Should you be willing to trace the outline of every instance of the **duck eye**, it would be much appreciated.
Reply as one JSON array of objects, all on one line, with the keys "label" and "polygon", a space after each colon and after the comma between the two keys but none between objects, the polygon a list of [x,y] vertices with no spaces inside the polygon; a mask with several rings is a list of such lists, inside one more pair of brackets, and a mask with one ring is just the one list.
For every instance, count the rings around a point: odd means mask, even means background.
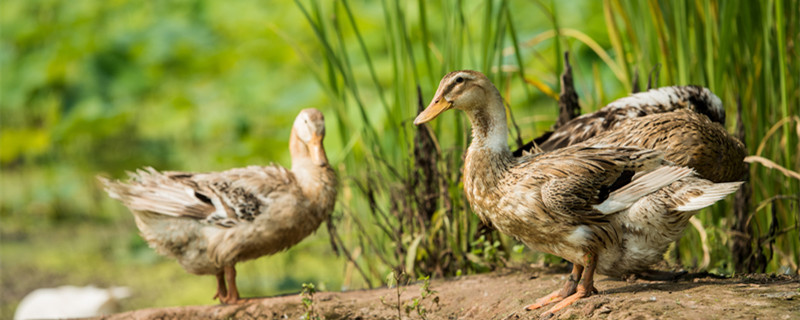
[{"label": "duck eye", "polygon": [[462,77],[457,77],[456,80],[457,83],[461,83],[465,81],[464,80]]}]

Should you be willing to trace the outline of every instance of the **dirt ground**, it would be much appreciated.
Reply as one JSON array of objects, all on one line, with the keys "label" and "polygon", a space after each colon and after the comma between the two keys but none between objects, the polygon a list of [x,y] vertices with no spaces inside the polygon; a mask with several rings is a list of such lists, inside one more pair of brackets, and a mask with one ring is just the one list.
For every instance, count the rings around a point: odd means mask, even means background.
[{"label": "dirt ground", "polygon": [[[555,319],[800,319],[800,276],[744,275],[733,278],[722,278],[705,274],[689,274],[676,281],[619,280],[598,276],[595,285],[600,292],[555,314]],[[430,290],[436,292],[423,299],[421,304],[427,311],[424,316],[414,309],[406,313],[405,306],[412,305],[414,297],[419,300],[422,283],[418,282],[400,288],[400,309],[397,308],[397,290],[388,288],[343,292],[320,292],[314,295],[312,319],[398,319],[398,314],[404,319],[537,319],[544,311],[524,311],[524,307],[538,298],[560,288],[567,274],[566,270],[523,270],[506,269],[495,273],[462,277],[455,279],[430,281]],[[139,310],[103,317],[98,319],[300,319],[307,311],[299,294],[275,297],[250,299],[239,305],[212,305]]]}]

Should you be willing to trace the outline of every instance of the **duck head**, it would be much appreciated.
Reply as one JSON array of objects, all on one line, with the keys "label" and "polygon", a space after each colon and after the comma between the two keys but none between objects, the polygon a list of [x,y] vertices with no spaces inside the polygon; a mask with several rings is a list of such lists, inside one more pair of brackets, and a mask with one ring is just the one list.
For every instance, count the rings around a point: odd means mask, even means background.
[{"label": "duck head", "polygon": [[480,109],[485,109],[493,99],[499,97],[499,92],[485,75],[480,72],[471,70],[461,70],[452,72],[444,76],[440,83],[432,101],[425,110],[416,117],[414,124],[417,125],[428,122],[432,120],[445,111],[454,108],[462,110],[470,114],[476,113]]},{"label": "duck head", "polygon": [[309,159],[314,165],[321,166],[326,166],[328,161],[323,144],[325,133],[324,117],[321,111],[313,108],[309,108],[301,111],[296,118],[292,130],[292,137],[290,140],[290,149],[294,163],[298,160],[305,158]]}]

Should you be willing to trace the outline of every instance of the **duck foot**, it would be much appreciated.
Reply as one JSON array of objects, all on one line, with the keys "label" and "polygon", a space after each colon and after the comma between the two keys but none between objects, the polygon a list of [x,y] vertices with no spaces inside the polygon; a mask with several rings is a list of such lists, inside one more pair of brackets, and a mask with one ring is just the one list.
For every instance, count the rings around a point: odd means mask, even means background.
[{"label": "duck foot", "polygon": [[548,319],[552,317],[555,313],[568,306],[572,304],[582,298],[588,297],[591,295],[591,291],[584,288],[584,286],[579,286],[576,292],[568,297],[564,298],[558,303],[550,309],[543,313],[540,318],[544,319]]},{"label": "duck foot", "polygon": [[527,311],[538,309],[546,305],[560,301],[574,294],[575,293],[579,282],[581,278],[584,267],[577,264],[573,264],[573,270],[562,289],[555,291],[544,297],[538,299],[532,304],[525,307]]},{"label": "duck foot", "polygon": [[546,296],[538,299],[532,304],[525,307],[525,310],[529,311],[538,309],[546,305],[560,301],[566,297],[561,296],[561,290],[557,290]]},{"label": "duck foot", "polygon": [[588,297],[593,293],[597,292],[593,285],[593,276],[597,260],[595,255],[591,253],[587,253],[584,257],[584,263],[585,267],[575,264],[567,282],[562,289],[554,292],[542,298],[538,299],[535,303],[530,305],[525,308],[527,310],[534,310],[549,304],[559,302],[539,317],[546,319],[551,317],[557,312],[582,298]]},{"label": "duck foot", "polygon": [[235,297],[223,297],[225,298],[220,298],[220,302],[225,305],[235,305],[244,303],[246,300],[247,299],[242,299]]}]

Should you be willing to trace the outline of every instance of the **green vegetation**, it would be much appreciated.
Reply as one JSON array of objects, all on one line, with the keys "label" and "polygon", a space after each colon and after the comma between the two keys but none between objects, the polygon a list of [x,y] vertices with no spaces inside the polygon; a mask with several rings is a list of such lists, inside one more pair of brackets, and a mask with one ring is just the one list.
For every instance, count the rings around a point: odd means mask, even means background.
[{"label": "green vegetation", "polygon": [[423,320],[427,319],[429,312],[438,307],[439,301],[438,292],[431,288],[429,276],[419,277],[417,280],[421,282],[420,290],[418,296],[412,296],[409,300],[405,301],[401,297],[412,279],[407,274],[392,271],[385,277],[386,285],[390,288],[394,287],[394,297],[389,298],[381,295],[380,300],[382,304],[393,312],[397,312],[397,319],[404,319],[403,314],[403,310],[405,313],[405,318],[409,318],[413,314]]},{"label": "green vegetation", "polygon": [[[93,178],[97,174],[123,178],[125,171],[148,165],[159,169],[205,171],[272,162],[289,166],[287,139],[294,115],[302,108],[317,107],[327,115],[326,148],[341,177],[341,191],[335,214],[336,235],[323,229],[290,251],[239,265],[239,285],[244,297],[300,291],[302,283],[315,283],[318,290],[353,289],[383,284],[387,273],[437,277],[488,271],[510,260],[556,262],[560,259],[516,248],[517,242],[481,226],[463,196],[459,170],[469,135],[469,125],[462,113],[447,112],[429,127],[416,127],[411,123],[421,106],[427,105],[442,75],[456,69],[477,69],[487,74],[504,94],[512,118],[510,144],[517,144],[543,133],[557,118],[556,101],[563,51],[569,51],[583,112],[590,112],[647,84],[650,72],[655,69],[654,85],[697,84],[709,87],[722,98],[728,112],[727,129],[737,128],[737,101],[741,101],[741,122],[751,158],[750,199],[743,219],[735,217],[733,197],[698,215],[703,228],[690,228],[668,258],[671,263],[723,273],[738,271],[798,272],[800,182],[785,170],[800,172],[800,52],[800,0],[745,1],[580,1],[557,4],[553,1],[376,1],[216,2],[207,0],[143,3],[127,0],[84,2],[47,0],[0,2],[0,237],[1,318],[9,318],[20,298],[36,287],[66,285],[128,285],[135,291],[125,308],[213,303],[214,278],[188,275],[174,262],[157,256],[137,235],[133,219],[123,206],[105,196]],[[338,257],[328,244],[331,238],[340,250]],[[708,252],[708,265],[698,258]]]},{"label": "green vegetation", "polygon": [[314,294],[317,292],[314,283],[302,283],[302,290],[301,294],[302,298],[301,300],[306,311],[301,317],[302,320],[322,320],[323,318],[317,314],[314,308],[315,299],[314,298]]}]

